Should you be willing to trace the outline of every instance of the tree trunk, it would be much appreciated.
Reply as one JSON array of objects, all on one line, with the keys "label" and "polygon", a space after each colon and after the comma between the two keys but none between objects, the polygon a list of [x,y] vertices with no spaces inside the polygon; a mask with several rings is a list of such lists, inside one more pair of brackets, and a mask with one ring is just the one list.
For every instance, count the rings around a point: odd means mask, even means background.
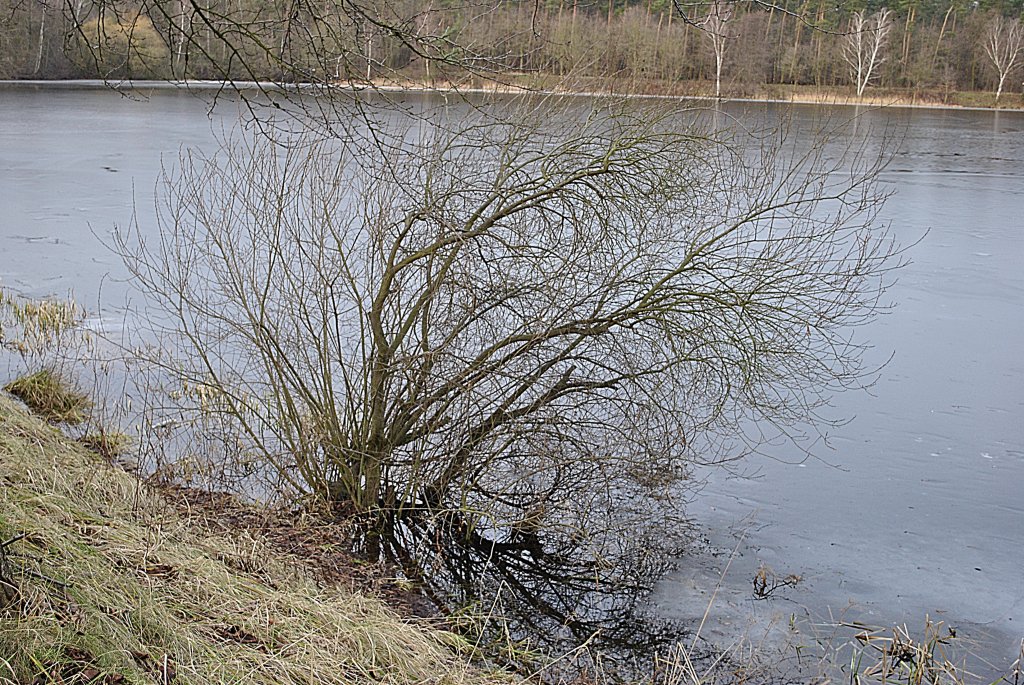
[{"label": "tree trunk", "polygon": [[953,11],[954,5],[951,4],[949,8],[945,14],[935,46],[933,54],[932,63],[933,67],[934,67],[943,37],[946,33],[947,25],[950,15]]},{"label": "tree trunk", "polygon": [[36,59],[33,71],[33,75],[38,74],[41,68],[44,50],[44,43],[47,8],[45,2],[41,6],[42,10],[41,14],[38,38],[38,51],[37,49]]}]

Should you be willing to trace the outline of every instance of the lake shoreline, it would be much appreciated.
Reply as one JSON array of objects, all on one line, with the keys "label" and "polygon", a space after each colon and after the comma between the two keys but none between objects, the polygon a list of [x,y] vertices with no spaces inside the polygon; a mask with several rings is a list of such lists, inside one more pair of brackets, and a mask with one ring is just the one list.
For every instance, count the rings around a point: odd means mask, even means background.
[{"label": "lake shoreline", "polygon": [[[439,679],[461,685],[499,685],[510,682],[506,673],[478,659],[471,643],[440,619],[425,619],[405,603],[407,594],[391,572],[341,551],[346,524],[307,516],[279,518],[217,495],[159,485],[138,477],[29,412],[4,394],[0,403],[0,537],[0,682],[143,682],[178,683],[243,682],[261,685],[310,682],[367,685],[380,682],[425,682]],[[325,537],[330,544],[314,549]]]},{"label": "lake shoreline", "polygon": [[[798,91],[790,87],[781,87],[790,94],[776,97],[716,97],[699,94],[676,94],[618,91],[611,89],[536,88],[507,84],[494,84],[488,87],[468,86],[452,83],[431,85],[424,82],[411,81],[406,83],[378,82],[363,85],[345,84],[330,84],[325,87],[349,92],[422,93],[478,95],[498,94],[507,95],[533,94],[537,95],[591,98],[624,97],[639,100],[673,100],[708,103],[782,104],[833,106],[878,109],[908,109],[1024,113],[1024,107],[994,107],[935,102],[917,101],[915,95],[888,95],[855,96],[828,89]],[[300,91],[316,92],[324,89],[326,84],[287,84],[265,81],[242,81],[232,82],[199,80],[177,81],[153,80],[107,81],[99,79],[41,80],[0,80],[0,91],[20,89],[59,90],[93,90],[138,91],[142,90],[225,91]]]}]

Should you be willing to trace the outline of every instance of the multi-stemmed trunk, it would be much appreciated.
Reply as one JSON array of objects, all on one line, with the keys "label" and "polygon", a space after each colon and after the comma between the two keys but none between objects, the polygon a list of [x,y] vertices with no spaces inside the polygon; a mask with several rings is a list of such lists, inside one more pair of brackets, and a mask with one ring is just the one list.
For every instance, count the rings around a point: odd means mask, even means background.
[{"label": "multi-stemmed trunk", "polygon": [[885,60],[882,51],[892,25],[890,10],[883,8],[869,18],[864,11],[857,11],[852,15],[842,54],[851,71],[851,78],[855,85],[857,97],[861,97],[874,76],[878,67]]},{"label": "multi-stemmed trunk", "polygon": [[990,22],[984,45],[985,54],[997,72],[998,80],[996,95],[997,104],[1003,91],[1007,77],[1015,68],[1018,64],[1018,59],[1024,49],[1024,25],[1019,21],[998,15]]}]

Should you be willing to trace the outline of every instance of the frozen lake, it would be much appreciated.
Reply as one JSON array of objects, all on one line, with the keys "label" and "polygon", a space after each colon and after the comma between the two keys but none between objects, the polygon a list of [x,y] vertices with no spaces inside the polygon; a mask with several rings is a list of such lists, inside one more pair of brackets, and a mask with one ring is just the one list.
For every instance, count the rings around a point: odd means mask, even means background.
[{"label": "frozen lake", "polygon": [[[727,634],[739,625],[761,626],[790,615],[920,625],[928,613],[984,643],[983,654],[1000,668],[1015,658],[1024,629],[1024,243],[1024,114],[945,110],[880,109],[861,112],[864,125],[895,127],[902,135],[898,151],[882,180],[894,193],[883,213],[904,245],[919,240],[890,295],[898,307],[867,330],[876,363],[894,355],[870,393],[848,393],[836,398],[834,415],[853,419],[831,433],[810,459],[789,445],[776,446],[739,467],[754,479],[715,474],[689,511],[720,555],[684,560],[681,570],[658,585],[654,600],[660,612],[684,618],[699,617],[734,547],[738,549],[712,614],[711,631]],[[204,103],[185,93],[158,90],[145,98],[125,97],[111,91],[2,88],[0,100],[0,286],[31,297],[72,292],[90,310],[123,302],[131,290],[118,279],[124,268],[100,243],[114,224],[127,225],[136,210],[142,230],[155,230],[152,193],[163,161],[173,163],[181,146],[212,146],[217,127],[231,125],[238,115],[231,106],[219,107],[211,118]],[[803,581],[766,601],[754,601],[750,581],[763,562],[780,574],[799,574]],[[821,107],[745,104],[725,107],[735,117],[764,116],[820,117]]]}]

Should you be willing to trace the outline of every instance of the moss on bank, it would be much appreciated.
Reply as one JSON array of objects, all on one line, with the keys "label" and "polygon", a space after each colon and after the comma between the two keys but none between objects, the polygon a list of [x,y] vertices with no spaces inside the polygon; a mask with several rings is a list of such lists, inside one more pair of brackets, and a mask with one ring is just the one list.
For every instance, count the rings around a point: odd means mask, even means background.
[{"label": "moss on bank", "polygon": [[299,563],[246,536],[214,533],[190,524],[156,492],[27,413],[6,397],[0,397],[0,622],[0,683],[94,682],[99,683],[445,683],[471,685],[506,681],[505,675],[481,673],[467,662],[458,636],[405,621],[376,598],[314,581]]}]

